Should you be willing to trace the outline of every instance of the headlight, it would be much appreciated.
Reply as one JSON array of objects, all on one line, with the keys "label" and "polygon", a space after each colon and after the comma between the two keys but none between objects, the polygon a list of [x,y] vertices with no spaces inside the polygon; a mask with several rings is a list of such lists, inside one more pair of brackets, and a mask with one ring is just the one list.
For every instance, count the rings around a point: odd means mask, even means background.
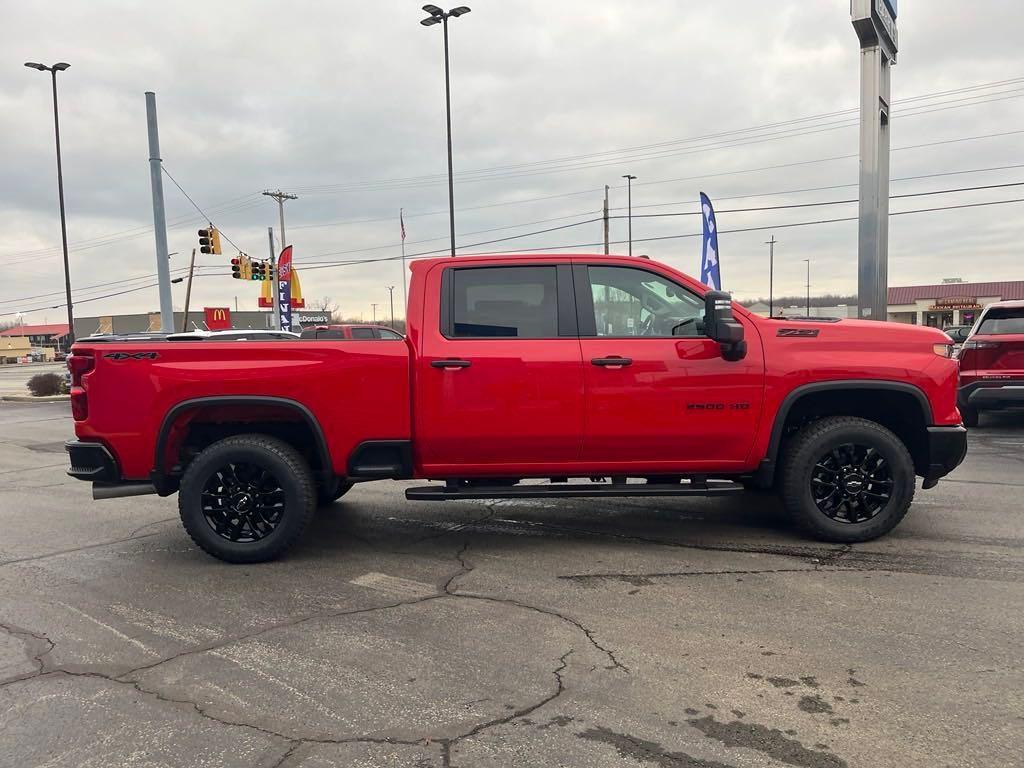
[{"label": "headlight", "polygon": [[951,358],[953,355],[953,344],[934,344],[933,349],[934,353],[942,357]]}]

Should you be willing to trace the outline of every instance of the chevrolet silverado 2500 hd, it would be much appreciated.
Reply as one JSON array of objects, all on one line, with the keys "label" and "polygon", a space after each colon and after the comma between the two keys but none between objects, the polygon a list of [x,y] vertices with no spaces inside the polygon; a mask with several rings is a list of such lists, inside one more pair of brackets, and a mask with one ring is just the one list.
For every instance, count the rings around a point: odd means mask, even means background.
[{"label": "chevrolet silverado 2500 hd", "polygon": [[178,493],[182,524],[201,549],[230,562],[254,562],[274,558],[297,540],[315,510],[364,480],[419,478],[443,482],[407,488],[406,498],[424,500],[527,497],[719,495],[754,486],[777,489],[794,520],[813,537],[836,542],[865,541],[890,531],[908,512],[918,475],[928,489],[962,461],[967,439],[956,404],[958,372],[949,338],[936,329],[852,320],[763,318],[665,265],[641,258],[577,255],[437,258],[413,263],[406,337],[390,339],[173,340],[154,336],[95,336],[75,343],[69,364],[73,380],[71,399],[77,440],[68,443],[72,476],[93,482],[94,497]]}]

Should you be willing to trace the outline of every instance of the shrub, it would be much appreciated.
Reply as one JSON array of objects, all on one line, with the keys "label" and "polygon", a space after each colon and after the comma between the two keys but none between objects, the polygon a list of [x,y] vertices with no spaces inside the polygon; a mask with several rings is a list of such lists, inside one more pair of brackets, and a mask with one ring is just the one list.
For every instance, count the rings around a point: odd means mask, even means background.
[{"label": "shrub", "polygon": [[27,383],[28,388],[33,396],[48,396],[62,394],[65,386],[63,377],[55,373],[44,373],[32,376]]}]

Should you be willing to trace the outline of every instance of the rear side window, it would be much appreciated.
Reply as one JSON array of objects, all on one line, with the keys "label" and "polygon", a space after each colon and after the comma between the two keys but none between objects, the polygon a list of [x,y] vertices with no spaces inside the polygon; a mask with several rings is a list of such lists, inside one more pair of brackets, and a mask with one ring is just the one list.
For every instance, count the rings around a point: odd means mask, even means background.
[{"label": "rear side window", "polygon": [[351,337],[354,339],[371,339],[375,338],[374,328],[361,328],[357,327],[351,329]]},{"label": "rear side window", "polygon": [[553,266],[515,266],[457,269],[452,272],[452,337],[554,338],[558,335],[557,268]]},{"label": "rear side window", "polygon": [[380,338],[390,340],[399,340],[403,338],[401,335],[396,332],[384,329],[379,329]]},{"label": "rear side window", "polygon": [[989,311],[981,321],[976,333],[986,335],[1024,334],[1024,308],[997,308]]}]

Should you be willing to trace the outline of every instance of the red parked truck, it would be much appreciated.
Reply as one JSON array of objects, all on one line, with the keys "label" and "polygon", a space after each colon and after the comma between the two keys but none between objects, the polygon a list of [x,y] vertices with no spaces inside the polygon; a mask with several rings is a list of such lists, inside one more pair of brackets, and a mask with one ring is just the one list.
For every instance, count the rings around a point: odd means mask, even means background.
[{"label": "red parked truck", "polygon": [[76,440],[68,443],[72,476],[93,482],[95,497],[178,492],[181,518],[188,533],[208,553],[231,562],[253,562],[275,558],[299,537],[318,504],[331,501],[362,480],[418,478],[443,482],[407,488],[406,498],[421,500],[524,497],[714,495],[741,492],[746,485],[777,489],[791,515],[809,534],[826,541],[855,542],[881,536],[900,522],[911,504],[918,475],[927,489],[963,461],[967,438],[956,403],[958,370],[949,339],[937,329],[851,320],[764,319],[666,265],[639,258],[579,255],[436,258],[413,263],[406,338],[360,340],[182,341],[114,336],[80,340],[69,359]]},{"label": "red parked truck", "polygon": [[1024,406],[1024,301],[1004,301],[987,305],[957,353],[961,369],[959,406],[966,427],[978,427],[981,411]]}]

